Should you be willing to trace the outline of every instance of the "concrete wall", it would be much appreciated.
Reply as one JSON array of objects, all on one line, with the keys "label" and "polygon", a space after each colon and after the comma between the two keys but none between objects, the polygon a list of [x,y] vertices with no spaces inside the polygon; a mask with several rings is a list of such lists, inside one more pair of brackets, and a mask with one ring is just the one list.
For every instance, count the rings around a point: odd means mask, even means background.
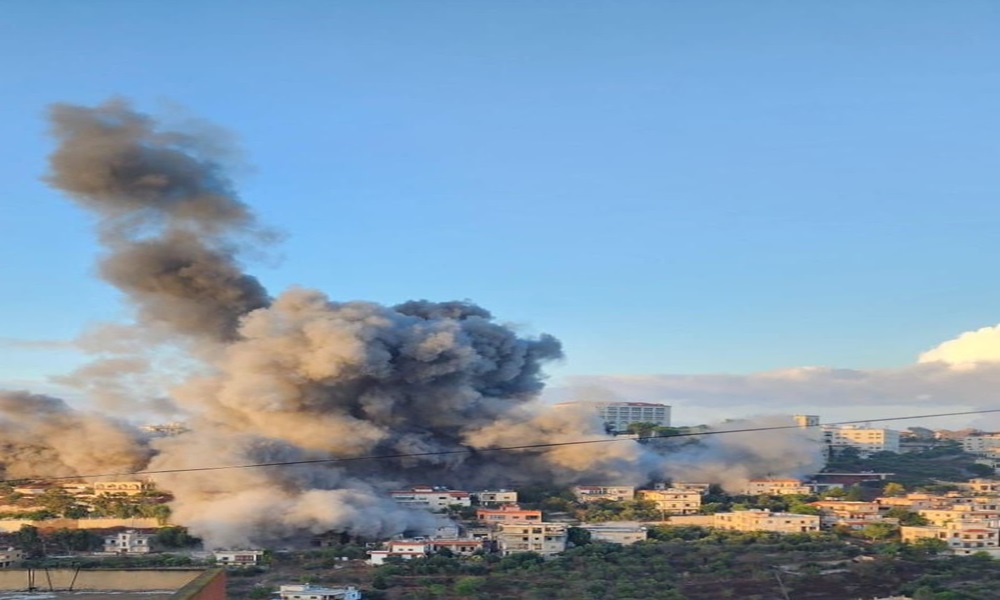
[{"label": "concrete wall", "polygon": [[35,589],[46,591],[51,589],[60,590],[71,589],[81,591],[91,590],[102,591],[130,591],[179,590],[199,577],[205,570],[201,569],[151,570],[83,570],[77,571],[73,569],[36,569],[32,571],[24,569],[0,569],[0,590],[28,590],[31,575],[33,575]]},{"label": "concrete wall", "polygon": [[7,532],[18,532],[25,524],[42,529],[101,529],[119,527],[142,529],[154,529],[162,526],[156,518],[136,518],[128,519],[106,518],[89,518],[87,519],[51,519],[39,521],[34,521],[23,519],[0,519],[0,531]]}]

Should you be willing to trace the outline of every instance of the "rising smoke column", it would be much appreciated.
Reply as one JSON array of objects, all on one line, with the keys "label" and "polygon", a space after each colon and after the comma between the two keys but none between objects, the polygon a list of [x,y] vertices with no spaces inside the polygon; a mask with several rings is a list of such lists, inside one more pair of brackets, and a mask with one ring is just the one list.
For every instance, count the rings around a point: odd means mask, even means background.
[{"label": "rising smoke column", "polygon": [[[99,237],[106,250],[100,264],[100,276],[123,292],[135,309],[135,329],[155,340],[161,335],[190,352],[196,374],[170,394],[187,415],[192,431],[176,438],[155,441],[150,469],[167,469],[379,454],[461,452],[454,454],[284,468],[242,469],[162,476],[160,484],[174,492],[176,519],[217,544],[261,542],[282,532],[340,530],[366,535],[385,535],[430,524],[427,514],[402,509],[384,499],[387,489],[415,482],[462,484],[511,480],[513,476],[568,480],[612,472],[639,459],[635,451],[573,458],[544,453],[506,457],[493,453],[463,452],[509,443],[578,435],[600,425],[587,420],[541,419],[525,408],[542,388],[542,364],[562,356],[559,342],[549,335],[525,339],[474,303],[413,301],[392,308],[368,302],[337,302],[314,290],[295,288],[271,298],[257,280],[243,271],[236,256],[242,242],[262,238],[261,228],[201,139],[182,132],[166,131],[154,120],[117,99],[94,108],[59,104],[52,108],[53,133],[58,141],[47,180],[97,217]],[[138,363],[117,357],[76,376],[136,367]]]},{"label": "rising smoke column", "polygon": [[60,144],[50,158],[51,172],[46,181],[98,216],[99,237],[109,252],[100,263],[100,276],[123,292],[136,307],[138,320],[150,327],[161,327],[182,335],[228,341],[234,337],[238,319],[247,312],[267,305],[269,299],[261,283],[241,271],[234,254],[238,236],[258,233],[253,215],[237,197],[219,165],[195,137],[179,132],[161,132],[153,119],[132,110],[124,101],[114,100],[93,108],[62,104],[51,107],[52,132]]}]

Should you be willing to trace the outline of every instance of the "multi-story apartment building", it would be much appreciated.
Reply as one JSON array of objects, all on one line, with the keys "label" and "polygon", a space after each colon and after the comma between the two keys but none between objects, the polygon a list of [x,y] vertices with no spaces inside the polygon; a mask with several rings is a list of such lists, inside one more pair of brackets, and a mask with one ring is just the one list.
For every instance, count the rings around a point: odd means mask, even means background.
[{"label": "multi-story apartment building", "polygon": [[24,559],[24,554],[22,550],[10,547],[5,550],[0,550],[0,568],[9,568],[19,565]]},{"label": "multi-story apartment building", "polygon": [[265,554],[263,550],[218,550],[213,553],[216,562],[222,565],[247,566],[260,564],[263,560]]},{"label": "multi-story apartment building", "polygon": [[699,490],[691,489],[665,488],[667,489],[639,490],[635,492],[637,500],[652,501],[663,514],[678,515],[696,514],[699,510],[702,502],[702,494]]},{"label": "multi-story apartment building", "polygon": [[833,500],[820,500],[809,504],[819,509],[821,513],[821,524],[826,525],[845,525],[849,527],[864,526],[870,522],[880,520],[880,505],[876,502],[849,501]]},{"label": "multi-story apartment building", "polygon": [[606,522],[593,524],[584,523],[579,527],[591,533],[591,541],[622,544],[628,545],[648,539],[648,532],[647,528],[637,523],[627,522]]},{"label": "multi-story apartment building", "polygon": [[98,496],[105,495],[123,495],[132,496],[141,494],[155,489],[154,483],[147,481],[105,481],[101,482],[93,482],[93,493]]},{"label": "multi-story apartment building", "polygon": [[716,513],[713,517],[713,527],[721,529],[740,531],[768,531],[780,533],[791,533],[814,532],[819,531],[820,525],[820,517],[816,515],[804,515],[791,513],[775,512],[758,509],[735,511],[727,513]]},{"label": "multi-story apartment building", "polygon": [[454,490],[438,486],[416,486],[407,490],[399,490],[390,492],[391,498],[400,504],[437,511],[444,510],[453,505],[464,507],[471,506],[471,497],[470,492]]},{"label": "multi-story apartment building", "polygon": [[133,529],[104,537],[104,551],[119,554],[147,554],[152,551],[151,546],[152,535],[138,532]]},{"label": "multi-story apartment building", "polygon": [[429,541],[420,539],[422,540],[393,540],[385,544],[385,548],[380,550],[373,550],[369,552],[370,559],[369,562],[373,565],[382,565],[387,557],[396,557],[407,560],[417,557],[427,556],[430,552]]},{"label": "multi-story apartment building", "polygon": [[473,500],[479,504],[485,506],[493,506],[510,503],[518,503],[518,492],[514,490],[498,489],[500,490],[484,490],[472,493]]},{"label": "multi-story apartment building", "polygon": [[638,402],[567,402],[555,405],[559,407],[584,406],[592,409],[599,415],[609,430],[616,432],[625,432],[632,423],[650,423],[658,426],[669,427],[671,420],[671,407],[665,404]]},{"label": "multi-story apartment building", "polygon": [[1000,450],[1000,433],[982,433],[984,434],[973,435],[961,438],[962,447],[965,452],[982,455],[995,454]]},{"label": "multi-story apartment building", "polygon": [[511,504],[500,506],[496,508],[481,508],[476,510],[476,517],[479,522],[487,524],[504,523],[509,523],[542,522],[542,511],[521,509],[519,505]]},{"label": "multi-story apartment building", "polygon": [[987,494],[991,495],[1000,494],[1000,481],[993,479],[976,478],[969,481],[966,485],[971,492],[978,494]]},{"label": "multi-story apartment building", "polygon": [[615,501],[632,500],[635,494],[635,490],[633,486],[577,486],[571,489],[577,500],[586,503],[604,500]]},{"label": "multi-story apartment building", "polygon": [[752,479],[748,481],[744,489],[744,494],[749,495],[787,495],[798,494],[807,495],[813,492],[809,485],[804,485],[802,481],[798,479],[786,478],[780,479]]},{"label": "multi-story apartment building", "polygon": [[898,431],[887,429],[862,427],[853,425],[845,426],[827,426],[823,428],[824,441],[832,449],[851,447],[858,449],[863,455],[877,452],[893,452],[898,453],[900,449],[900,436]]},{"label": "multi-story apartment building", "polygon": [[820,425],[820,417],[817,415],[794,415],[793,418],[796,424],[797,425],[802,428],[817,427]]},{"label": "multi-story apartment building", "polygon": [[904,526],[900,528],[903,542],[912,542],[924,538],[938,539],[946,542],[951,553],[957,555],[969,555],[979,552],[985,552],[995,556],[1000,555],[1000,548],[997,543],[1000,539],[1000,530],[993,528],[971,523],[953,523],[948,525],[938,526]]},{"label": "multi-story apartment building", "polygon": [[522,552],[535,552],[543,556],[550,556],[564,551],[566,547],[567,535],[567,528],[565,524],[544,522],[530,524],[508,523],[498,524],[493,536],[502,555],[506,556],[512,554]]}]

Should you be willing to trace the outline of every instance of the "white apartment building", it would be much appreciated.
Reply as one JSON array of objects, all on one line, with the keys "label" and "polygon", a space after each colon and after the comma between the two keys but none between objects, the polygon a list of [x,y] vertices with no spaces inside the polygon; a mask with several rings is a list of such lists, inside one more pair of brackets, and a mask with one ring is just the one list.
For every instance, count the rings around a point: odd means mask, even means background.
[{"label": "white apartment building", "polygon": [[5,550],[0,551],[0,568],[10,568],[16,566],[24,559],[24,555],[23,551],[12,547],[10,547]]},{"label": "white apartment building", "polygon": [[835,449],[850,447],[857,448],[861,453],[866,454],[885,451],[898,453],[900,449],[900,435],[898,431],[888,429],[863,427],[850,425],[848,426],[827,426],[823,428],[824,440],[829,447]]},{"label": "white apartment building", "polygon": [[702,493],[696,489],[665,488],[667,489],[641,490],[636,491],[636,499],[654,502],[659,510],[664,514],[679,515],[695,514],[699,511],[702,501]]},{"label": "white apartment building", "polygon": [[471,507],[471,497],[470,492],[454,490],[438,486],[418,486],[405,490],[390,491],[390,497],[399,504],[436,511],[442,511],[453,505],[464,507]]},{"label": "white apartment building", "polygon": [[147,554],[151,552],[151,548],[150,543],[153,536],[149,534],[140,533],[134,530],[129,530],[104,537],[104,551],[117,554]]},{"label": "white apartment building", "polygon": [[296,585],[282,585],[279,589],[279,595],[282,600],[362,600],[361,592],[353,586],[331,588],[318,586],[311,584],[300,584]]},{"label": "white apartment building", "polygon": [[780,478],[778,479],[770,478],[768,479],[753,479],[748,481],[744,489],[744,495],[791,495],[795,494],[806,495],[813,493],[811,487],[804,484],[801,480],[792,478]]},{"label": "white apartment building", "polygon": [[968,453],[985,455],[990,454],[996,454],[1000,449],[1000,433],[986,433],[984,434],[965,437],[961,439],[963,450]]},{"label": "white apartment building", "polygon": [[640,541],[645,541],[648,537],[648,532],[647,528],[637,523],[627,522],[606,522],[593,524],[584,523],[579,527],[591,533],[591,541],[613,543],[627,545],[633,544]]},{"label": "white apartment building", "polygon": [[713,516],[713,527],[720,529],[749,532],[754,531],[767,531],[781,533],[799,533],[820,531],[820,517],[816,515],[804,515],[791,513],[773,512],[767,510],[753,509],[742,511],[735,511],[727,513],[717,513]]},{"label": "white apartment building", "polygon": [[233,566],[244,566],[257,565],[262,563],[265,554],[263,550],[218,550],[213,553],[215,559],[220,565]]},{"label": "white apartment building", "polygon": [[558,407],[584,406],[593,409],[600,417],[609,429],[615,432],[625,432],[630,424],[637,423],[651,423],[657,426],[669,427],[671,420],[671,406],[658,403],[630,402],[566,402],[554,405]]},{"label": "white apartment building", "polygon": [[575,486],[572,491],[578,501],[586,503],[594,502],[603,500],[614,501],[621,501],[634,499],[635,491],[634,486]]},{"label": "white apartment building", "polygon": [[531,524],[515,523],[505,523],[497,524],[493,537],[502,555],[506,556],[521,552],[535,552],[543,556],[550,556],[562,552],[566,549],[567,535],[567,525],[560,523],[552,523],[544,522]]}]

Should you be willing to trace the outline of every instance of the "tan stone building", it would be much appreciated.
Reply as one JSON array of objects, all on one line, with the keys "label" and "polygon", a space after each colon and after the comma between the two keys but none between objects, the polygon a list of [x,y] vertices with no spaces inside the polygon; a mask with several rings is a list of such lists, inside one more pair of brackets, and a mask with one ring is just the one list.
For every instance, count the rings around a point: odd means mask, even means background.
[{"label": "tan stone building", "polygon": [[654,502],[659,510],[664,514],[677,515],[695,514],[699,511],[702,500],[701,491],[690,489],[667,488],[668,489],[642,490],[636,491],[636,499]]},{"label": "tan stone building", "polygon": [[904,526],[900,528],[902,542],[913,542],[924,538],[937,539],[946,542],[951,553],[957,555],[969,555],[978,552],[985,552],[995,556],[1000,555],[1000,547],[998,543],[1000,539],[1000,530],[972,523],[954,523],[943,526]]},{"label": "tan stone building", "polygon": [[506,556],[521,552],[535,552],[543,556],[550,556],[565,551],[567,539],[567,525],[560,523],[543,523],[526,524],[504,523],[498,524],[493,536],[502,555]]},{"label": "tan stone building", "polygon": [[736,511],[725,513],[718,513],[713,516],[713,527],[720,529],[740,531],[767,531],[781,533],[799,533],[820,531],[820,517],[816,515],[804,515],[791,513],[773,512],[767,510],[753,509],[754,510]]},{"label": "tan stone building", "polygon": [[791,495],[795,494],[806,495],[812,493],[811,488],[798,479],[787,478],[783,479],[770,479],[753,479],[748,482],[744,490],[744,494],[749,495]]}]

